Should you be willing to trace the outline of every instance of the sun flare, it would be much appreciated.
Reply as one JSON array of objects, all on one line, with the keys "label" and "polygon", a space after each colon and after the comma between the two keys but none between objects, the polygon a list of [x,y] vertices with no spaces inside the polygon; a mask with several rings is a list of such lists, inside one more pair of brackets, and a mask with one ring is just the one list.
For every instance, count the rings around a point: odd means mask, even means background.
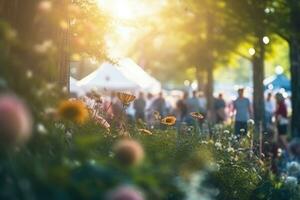
[{"label": "sun flare", "polygon": [[98,0],[98,4],[100,8],[102,8],[108,12],[114,17],[118,19],[126,20],[127,19],[131,19],[135,17],[135,8],[137,7],[132,4],[135,2],[128,0]]}]

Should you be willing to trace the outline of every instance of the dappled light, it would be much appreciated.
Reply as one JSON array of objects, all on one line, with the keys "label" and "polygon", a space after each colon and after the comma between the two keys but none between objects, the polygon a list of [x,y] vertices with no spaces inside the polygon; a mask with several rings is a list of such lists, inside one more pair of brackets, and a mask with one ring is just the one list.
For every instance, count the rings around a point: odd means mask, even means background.
[{"label": "dappled light", "polygon": [[300,200],[300,16],[300,1],[294,0],[87,0],[0,0],[0,199],[56,199],[60,200],[79,199],[124,200],[185,200]]}]

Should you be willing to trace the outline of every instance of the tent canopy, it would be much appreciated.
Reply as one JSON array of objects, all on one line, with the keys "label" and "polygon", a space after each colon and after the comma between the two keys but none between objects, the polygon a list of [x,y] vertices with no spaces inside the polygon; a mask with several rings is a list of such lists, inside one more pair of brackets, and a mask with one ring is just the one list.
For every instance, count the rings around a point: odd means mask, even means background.
[{"label": "tent canopy", "polygon": [[105,91],[128,91],[126,90],[132,91],[140,89],[140,87],[138,84],[131,80],[127,77],[119,70],[119,66],[106,62],[105,62],[96,70],[81,80],[79,82],[79,86],[85,89],[86,90],[93,90],[93,89]]},{"label": "tent canopy", "polygon": [[82,88],[78,85],[78,81],[74,78],[71,76],[70,75],[69,81],[70,91],[71,93],[75,93],[76,95],[80,95],[79,96],[84,94],[84,92]]},{"label": "tent canopy", "polygon": [[283,88],[288,91],[292,90],[291,89],[291,84],[289,79],[283,74],[278,74],[269,77],[264,80],[264,82],[263,82],[266,89],[279,89]]},{"label": "tent canopy", "polygon": [[122,73],[131,80],[132,80],[140,86],[143,90],[144,91],[155,93],[156,93],[160,92],[161,88],[161,83],[151,76],[146,72],[138,65],[131,59],[127,58],[126,58],[119,61],[119,68]]}]

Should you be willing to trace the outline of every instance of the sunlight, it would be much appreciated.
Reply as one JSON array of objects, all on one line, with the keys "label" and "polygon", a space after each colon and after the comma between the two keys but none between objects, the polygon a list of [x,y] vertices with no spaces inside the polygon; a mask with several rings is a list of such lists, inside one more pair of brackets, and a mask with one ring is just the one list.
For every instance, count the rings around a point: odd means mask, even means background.
[{"label": "sunlight", "polygon": [[133,5],[133,1],[127,0],[98,0],[98,3],[101,8],[103,8],[109,12],[110,14],[118,19],[133,19],[135,16],[136,11],[135,9],[137,8],[136,5]]}]

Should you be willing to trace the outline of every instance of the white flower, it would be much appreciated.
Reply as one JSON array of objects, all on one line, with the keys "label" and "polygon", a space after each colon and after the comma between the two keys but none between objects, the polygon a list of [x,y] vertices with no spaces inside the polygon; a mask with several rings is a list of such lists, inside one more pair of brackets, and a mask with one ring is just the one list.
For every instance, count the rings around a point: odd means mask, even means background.
[{"label": "white flower", "polygon": [[200,144],[208,144],[208,142],[206,141],[201,141]]},{"label": "white flower", "polygon": [[227,147],[227,152],[230,152],[228,153],[233,152],[235,151],[234,148],[230,147],[228,149]]},{"label": "white flower", "polygon": [[255,123],[254,120],[250,119],[247,121],[248,126],[254,126]]},{"label": "white flower", "polygon": [[287,170],[288,174],[292,176],[296,176],[300,175],[300,164],[298,162],[294,161],[287,163]]},{"label": "white flower", "polygon": [[72,133],[68,131],[66,133],[66,137],[68,138],[72,138]]},{"label": "white flower", "polygon": [[297,187],[298,181],[296,177],[292,176],[287,176],[285,180],[285,184],[291,187]]},{"label": "white flower", "polygon": [[47,134],[47,130],[43,124],[39,123],[38,125],[37,123],[37,130],[40,134],[45,135],[43,134]]},{"label": "white flower", "polygon": [[277,152],[277,156],[280,157],[282,156],[282,149],[280,148],[278,148]]},{"label": "white flower", "polygon": [[221,149],[222,148],[222,144],[219,142],[217,142],[216,141],[215,146],[217,149]]}]

